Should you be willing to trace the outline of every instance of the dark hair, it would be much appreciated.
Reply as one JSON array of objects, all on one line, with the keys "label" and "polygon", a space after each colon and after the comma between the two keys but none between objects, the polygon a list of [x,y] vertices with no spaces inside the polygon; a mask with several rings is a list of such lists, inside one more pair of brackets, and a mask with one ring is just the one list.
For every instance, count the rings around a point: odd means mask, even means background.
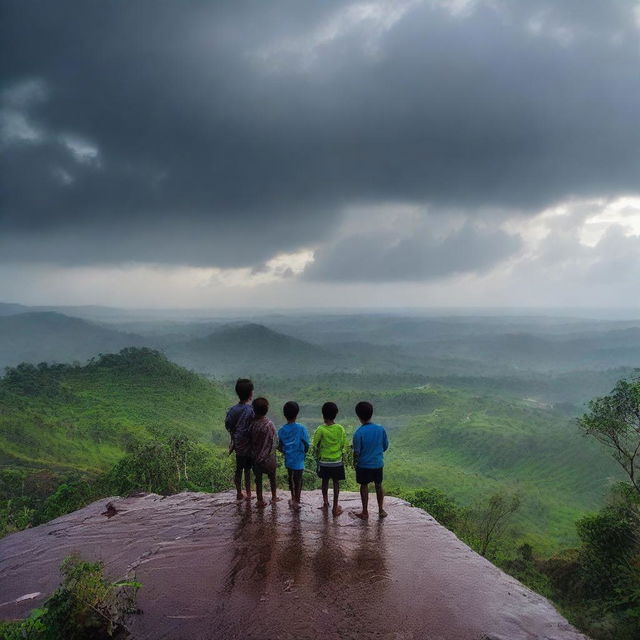
[{"label": "dark hair", "polygon": [[366,401],[362,401],[357,404],[355,408],[355,412],[358,417],[361,421],[366,422],[370,421],[373,414],[373,407],[371,403]]},{"label": "dark hair", "polygon": [[292,420],[296,418],[299,412],[299,405],[294,401],[289,401],[284,404],[283,410],[283,414],[287,420]]},{"label": "dark hair", "polygon": [[254,399],[252,403],[253,410],[256,417],[262,417],[266,415],[269,409],[269,403],[267,399],[263,397],[259,397]]},{"label": "dark hair", "polygon": [[336,404],[332,402],[327,402],[323,404],[321,411],[322,411],[322,415],[325,420],[334,420],[338,413],[338,408]]},{"label": "dark hair", "polygon": [[236,383],[235,387],[235,391],[238,397],[241,402],[247,402],[253,393],[254,387],[253,382],[249,379],[243,378],[239,378]]}]

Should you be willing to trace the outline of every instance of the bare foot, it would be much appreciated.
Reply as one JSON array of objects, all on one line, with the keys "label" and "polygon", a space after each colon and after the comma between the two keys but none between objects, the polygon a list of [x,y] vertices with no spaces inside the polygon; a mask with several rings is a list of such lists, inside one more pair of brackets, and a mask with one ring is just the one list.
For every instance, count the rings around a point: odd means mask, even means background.
[{"label": "bare foot", "polygon": [[263,508],[267,506],[267,503],[263,500],[258,500],[256,503],[256,507],[261,508]]},{"label": "bare foot", "polygon": [[245,499],[245,500],[250,502],[252,499],[252,497],[250,493],[249,494],[248,493],[244,499]]},{"label": "bare foot", "polygon": [[278,496],[272,496],[271,501],[272,503],[282,501],[282,498]]},{"label": "bare foot", "polygon": [[317,508],[320,510],[328,510],[329,508],[329,503],[323,503],[323,505]]},{"label": "bare foot", "polygon": [[368,520],[368,512],[351,512],[353,516],[362,520]]},{"label": "bare foot", "polygon": [[383,509],[382,508],[379,512],[379,516],[380,518],[384,518],[388,516],[387,512]]},{"label": "bare foot", "polygon": [[238,501],[239,502],[243,500],[245,496],[244,495],[242,492],[239,492],[236,497],[236,501]]},{"label": "bare foot", "polygon": [[343,508],[340,506],[338,506],[333,509],[332,510],[332,514],[335,518],[343,513]]}]

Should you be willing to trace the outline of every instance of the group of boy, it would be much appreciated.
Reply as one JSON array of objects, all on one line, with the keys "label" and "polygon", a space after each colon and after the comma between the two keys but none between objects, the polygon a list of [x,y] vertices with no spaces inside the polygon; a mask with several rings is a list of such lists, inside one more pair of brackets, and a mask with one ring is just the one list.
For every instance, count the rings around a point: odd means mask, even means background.
[{"label": "group of boy", "polygon": [[[267,505],[263,497],[263,474],[269,478],[272,504],[279,501],[276,482],[276,447],[284,456],[291,496],[289,504],[295,511],[300,509],[306,456],[310,448],[316,461],[316,472],[322,483],[323,511],[331,509],[333,516],[338,516],[344,511],[339,504],[340,482],[345,480],[345,457],[347,453],[347,439],[344,427],[336,421],[339,410],[334,402],[326,402],[322,407],[323,423],[318,426],[310,440],[307,428],[298,422],[299,406],[295,401],[286,402],[282,410],[286,423],[277,432],[274,424],[267,416],[269,404],[265,397],[253,398],[254,386],[250,379],[242,378],[236,382],[235,389],[239,402],[228,410],[224,425],[231,437],[229,453],[235,452],[236,464],[234,479],[238,501],[251,499],[251,470],[254,474],[258,508]],[[360,487],[362,510],[352,515],[364,520],[368,519],[369,484],[374,483],[380,517],[385,518],[383,479],[384,453],[388,447],[388,438],[384,428],[372,422],[373,406],[368,402],[359,402],[354,409],[361,425],[353,435],[352,445],[356,480]],[[329,483],[333,485],[333,504],[329,503]]]}]

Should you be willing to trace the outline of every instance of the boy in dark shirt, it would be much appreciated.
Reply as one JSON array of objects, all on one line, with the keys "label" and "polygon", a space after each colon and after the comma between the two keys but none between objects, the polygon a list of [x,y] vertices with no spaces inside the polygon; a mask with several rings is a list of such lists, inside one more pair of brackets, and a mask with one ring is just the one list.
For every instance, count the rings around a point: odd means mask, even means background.
[{"label": "boy in dark shirt", "polygon": [[252,466],[250,428],[254,415],[252,404],[254,386],[251,380],[241,378],[236,381],[235,390],[240,402],[228,410],[225,421],[225,428],[229,432],[231,440],[229,454],[235,451],[236,457],[236,466],[234,480],[237,492],[237,500],[242,500],[244,496],[242,492],[242,476],[244,472],[246,495],[246,500],[251,500],[251,470]]},{"label": "boy in dark shirt", "polygon": [[380,518],[384,518],[388,514],[384,511],[383,504],[384,499],[383,480],[384,452],[388,449],[388,439],[385,429],[381,426],[371,422],[374,407],[368,402],[360,402],[355,406],[355,411],[362,425],[354,432],[353,441],[354,464],[356,469],[356,480],[360,485],[360,492],[362,504],[362,511],[352,515],[364,520],[368,518],[368,499],[369,483],[374,482],[376,492]]}]

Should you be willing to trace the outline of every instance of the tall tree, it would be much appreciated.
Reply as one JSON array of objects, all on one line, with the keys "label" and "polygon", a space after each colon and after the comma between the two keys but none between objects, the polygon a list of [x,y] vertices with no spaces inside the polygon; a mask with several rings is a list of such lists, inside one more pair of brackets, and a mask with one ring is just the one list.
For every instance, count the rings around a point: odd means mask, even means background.
[{"label": "tall tree", "polygon": [[614,458],[626,472],[636,492],[640,493],[640,376],[627,380],[620,380],[609,395],[592,400],[589,404],[589,412],[578,419],[578,424],[583,431],[611,449]]}]

